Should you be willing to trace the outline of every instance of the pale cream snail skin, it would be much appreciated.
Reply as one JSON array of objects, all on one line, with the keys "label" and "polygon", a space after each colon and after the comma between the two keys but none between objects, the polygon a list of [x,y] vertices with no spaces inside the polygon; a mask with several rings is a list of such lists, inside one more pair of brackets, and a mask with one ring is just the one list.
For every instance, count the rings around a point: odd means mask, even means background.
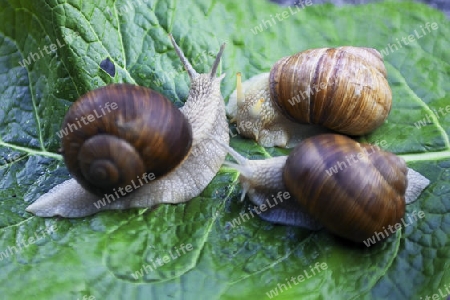
[{"label": "pale cream snail skin", "polygon": [[[224,163],[240,172],[239,181],[242,187],[242,200],[246,195],[258,208],[265,204],[267,208],[257,213],[262,219],[274,223],[303,227],[314,231],[323,227],[337,235],[355,242],[361,242],[370,237],[376,232],[381,232],[390,226],[395,226],[405,215],[405,205],[414,202],[429,184],[429,180],[417,172],[407,167],[405,161],[398,156],[372,145],[359,143],[343,135],[331,134],[323,134],[306,139],[294,148],[289,156],[282,156],[261,160],[248,160],[226,144],[220,143],[226,148],[237,163]],[[325,171],[339,161],[344,162],[350,155],[358,158],[354,163],[349,164],[330,175]],[[283,200],[279,196],[277,201],[271,201],[276,197],[287,192],[291,195]],[[266,203],[272,202],[268,209]]]},{"label": "pale cream snail skin", "polygon": [[387,73],[380,53],[374,49],[358,47],[345,46],[337,48],[322,48],[306,50],[280,60],[276,62],[269,73],[259,74],[242,83],[240,73],[237,78],[237,88],[230,96],[227,106],[227,113],[241,135],[255,140],[264,147],[291,147],[304,138],[320,133],[337,132],[349,135],[362,135],[372,131],[384,123],[391,109],[392,95],[387,79]]},{"label": "pale cream snail skin", "polygon": [[[70,218],[87,216],[104,210],[152,207],[160,203],[178,203],[185,202],[199,195],[215,176],[225,159],[227,152],[225,148],[218,146],[217,141],[228,146],[229,136],[224,101],[221,94],[220,85],[225,73],[216,78],[216,73],[225,45],[222,46],[209,73],[200,74],[195,71],[170,34],[172,43],[191,80],[189,95],[183,107],[178,110],[171,102],[150,89],[129,85],[110,85],[88,93],[75,102],[73,111],[85,112],[94,109],[97,102],[112,97],[122,104],[112,113],[79,129],[87,132],[76,132],[75,140],[63,141],[63,155],[67,166],[73,166],[74,170],[69,170],[75,179],[68,180],[56,186],[27,207],[27,211],[41,217],[61,216]],[[152,161],[159,162],[158,158],[140,162],[141,157],[150,157],[153,150],[161,152],[163,156],[171,160],[172,169],[159,171],[148,168]],[[118,194],[119,188],[126,188],[133,179],[143,185],[128,194],[103,205],[93,205],[108,195]],[[160,135],[146,143],[147,133],[143,134],[147,125],[156,126],[163,131]],[[156,116],[168,111],[167,121],[173,123],[158,125],[163,121],[151,122],[144,116]],[[86,136],[90,144],[94,136],[101,146],[86,147],[80,136]],[[98,148],[110,155],[118,158],[103,158]],[[154,111],[147,112],[145,108],[158,109],[159,105],[163,107],[162,112]],[[123,175],[119,171],[128,165],[130,169]],[[174,141],[165,142],[166,137],[176,136]],[[66,119],[77,120],[81,116],[71,117],[66,115]],[[123,165],[118,168],[111,162],[116,162]],[[177,145],[178,140],[183,140],[184,145]],[[115,180],[113,184],[107,182],[111,177]],[[174,160],[175,152],[181,155]],[[120,100],[124,97],[130,97],[130,100]],[[150,98],[156,98],[154,106]],[[150,180],[151,173],[157,175]],[[164,162],[161,167],[167,167]]]}]

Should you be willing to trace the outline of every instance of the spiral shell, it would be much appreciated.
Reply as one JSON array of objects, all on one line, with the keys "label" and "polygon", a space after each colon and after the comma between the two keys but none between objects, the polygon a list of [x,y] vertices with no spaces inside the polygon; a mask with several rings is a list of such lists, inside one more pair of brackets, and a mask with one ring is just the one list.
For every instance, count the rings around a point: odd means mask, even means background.
[{"label": "spiral shell", "polygon": [[97,194],[107,193],[130,184],[133,180],[137,180],[146,173],[152,173],[157,177],[163,176],[176,167],[187,155],[192,145],[192,131],[191,126],[180,110],[172,103],[162,95],[148,88],[126,84],[114,84],[91,91],[78,99],[70,108],[63,122],[62,128],[65,133],[62,138],[63,153],[66,166],[76,180],[86,189]]},{"label": "spiral shell", "polygon": [[330,231],[340,236],[356,242],[360,242],[398,223],[405,213],[405,194],[407,183],[407,168],[403,159],[392,153],[380,150],[377,146],[366,144],[361,144],[345,136],[330,134],[325,134],[312,137],[304,141],[293,150],[287,159],[283,174],[283,181],[288,190],[300,204],[303,209]]},{"label": "spiral shell", "polygon": [[315,134],[333,131],[350,135],[360,135],[367,134],[383,124],[387,118],[392,106],[392,93],[388,84],[386,70],[380,53],[374,49],[347,46],[336,48],[321,48],[307,50],[279,60],[272,68],[270,73],[261,73],[241,83],[239,73],[237,77],[237,88],[230,96],[226,112],[237,125],[237,130],[240,135],[256,140],[263,147],[292,147],[302,140]]},{"label": "spiral shell", "polygon": [[387,74],[379,51],[369,48],[346,47],[324,48],[307,50],[279,60],[271,69],[269,82],[271,98],[281,111],[293,121],[320,125],[338,132],[353,135],[361,135],[372,131],[381,125],[386,119],[390,111],[392,102],[392,94],[386,78]]}]

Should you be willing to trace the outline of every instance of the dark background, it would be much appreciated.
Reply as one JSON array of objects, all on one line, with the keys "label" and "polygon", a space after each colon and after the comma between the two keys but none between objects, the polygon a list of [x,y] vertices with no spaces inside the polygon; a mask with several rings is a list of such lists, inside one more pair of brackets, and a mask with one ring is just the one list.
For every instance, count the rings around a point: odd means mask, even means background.
[{"label": "dark background", "polygon": [[[446,16],[450,19],[450,0],[414,0],[417,2],[425,3],[432,7],[440,10],[444,12]],[[338,6],[348,4],[363,4],[376,2],[380,2],[380,0],[323,0],[311,0],[312,4],[332,3]],[[294,5],[295,3],[299,3],[299,0],[270,0],[273,2],[278,3],[284,5]]]}]

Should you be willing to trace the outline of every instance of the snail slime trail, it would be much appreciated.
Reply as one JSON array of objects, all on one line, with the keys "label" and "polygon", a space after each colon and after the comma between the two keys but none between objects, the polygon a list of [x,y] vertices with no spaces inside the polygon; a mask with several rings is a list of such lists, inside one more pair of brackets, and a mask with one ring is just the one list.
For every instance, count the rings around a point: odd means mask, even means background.
[{"label": "snail slime trail", "polygon": [[[134,180],[135,179],[131,180],[131,184],[125,186],[125,188],[120,187],[116,188],[113,189],[114,193],[114,195],[112,194],[105,193],[103,198],[93,203],[96,208],[99,209],[115,201],[121,197],[125,196],[135,190],[150,182],[151,181],[156,179],[156,177],[154,173],[145,173],[141,176],[143,177],[137,176],[137,180],[139,181],[139,185],[135,184]],[[120,195],[118,193],[119,191]],[[114,197],[115,194],[116,197]]]},{"label": "snail slime trail", "polygon": [[69,135],[69,129],[71,134],[75,131],[80,130],[83,126],[93,122],[97,119],[99,119],[111,112],[113,110],[117,110],[118,106],[116,102],[107,102],[102,106],[101,104],[99,107],[101,114],[96,110],[98,109],[93,109],[92,114],[88,114],[87,116],[80,116],[80,119],[75,117],[75,122],[69,123],[63,128],[58,132],[56,133],[59,138]]}]

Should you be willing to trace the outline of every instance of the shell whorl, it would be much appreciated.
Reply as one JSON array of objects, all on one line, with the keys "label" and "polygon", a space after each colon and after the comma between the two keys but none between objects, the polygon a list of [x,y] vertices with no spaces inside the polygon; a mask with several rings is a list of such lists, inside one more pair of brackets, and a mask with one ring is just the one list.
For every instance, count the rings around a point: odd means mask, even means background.
[{"label": "shell whorl", "polygon": [[[159,93],[148,88],[127,84],[114,84],[99,88],[89,92],[81,97],[72,105],[67,113],[62,126],[68,132],[61,138],[65,164],[72,175],[83,187],[96,194],[112,193],[114,189],[123,188],[147,172],[158,178],[165,175],[177,166],[185,157],[190,150],[192,142],[192,130],[189,122],[175,105]],[[90,116],[90,123],[84,120]],[[79,126],[72,130],[78,122]]]},{"label": "shell whorl", "polygon": [[236,90],[230,96],[227,106],[227,112],[231,120],[237,124],[237,130],[240,135],[256,140],[263,147],[293,147],[301,140],[319,133],[337,132],[352,135],[365,134],[380,126],[386,120],[391,108],[392,94],[386,78],[387,74],[380,52],[370,48],[344,46],[346,47],[310,49],[279,60],[272,68],[270,73],[261,73],[236,86],[242,89],[240,98]]},{"label": "shell whorl", "polygon": [[392,94],[386,78],[386,71],[380,54],[375,49],[344,46],[346,47],[310,49],[279,60],[271,69],[269,82],[271,98],[284,115],[297,122],[320,125],[344,134],[359,135],[373,131],[385,121],[390,111],[392,103]]},{"label": "shell whorl", "polygon": [[[187,201],[199,195],[215,176],[222,164],[227,153],[226,149],[217,145],[216,140],[228,145],[229,141],[228,125],[226,119],[224,103],[220,90],[220,83],[226,74],[216,77],[215,73],[223,52],[224,44],[217,56],[210,73],[206,74],[198,74],[189,63],[170,35],[173,44],[191,79],[191,86],[189,95],[184,106],[180,109],[191,124],[193,137],[191,150],[186,158],[175,169],[164,176],[140,187],[125,197],[111,200],[103,198],[104,205],[94,205],[102,199],[84,189],[73,179],[66,181],[49,191],[28,207],[27,211],[31,212],[38,216],[48,217],[58,215],[65,217],[81,217],[96,213],[100,211],[113,209],[140,208],[151,207],[159,203],[178,203]],[[214,135],[215,139],[210,139],[210,134]]]},{"label": "shell whorl", "polygon": [[403,216],[405,212],[405,194],[407,183],[407,168],[404,160],[392,153],[383,151],[376,146],[367,144],[360,144],[345,136],[332,134],[314,136],[304,141],[293,150],[287,159],[283,174],[283,180],[287,188],[295,197],[308,214],[313,216],[329,230],[341,236],[354,241],[360,242],[372,236],[377,232],[381,232],[390,225],[394,226]]},{"label": "shell whorl", "polygon": [[[260,212],[259,216],[263,219],[273,223],[303,227],[310,230],[317,230],[325,226],[331,230],[342,225],[342,220],[334,220],[342,216],[344,220],[348,213],[357,210],[369,224],[374,222],[389,225],[393,219],[398,220],[399,216],[404,214],[404,205],[414,202],[431,182],[418,172],[406,167],[404,161],[396,155],[379,150],[374,145],[360,144],[344,136],[336,135],[319,135],[307,140],[303,146],[299,145],[291,152],[292,156],[280,156],[262,160],[248,160],[229,146],[223,145],[238,164],[227,162],[224,163],[240,172],[239,180],[242,186],[243,193],[241,200],[247,195],[251,202],[258,206],[265,204],[270,208]],[[346,205],[338,206],[333,212],[327,212],[328,208],[333,208],[336,198],[342,194],[341,189],[361,190],[369,197],[361,202],[371,205],[370,201],[375,200],[372,194],[377,193],[376,189],[371,191],[372,186],[381,186],[384,190],[385,195],[393,194],[393,203],[386,202],[372,213],[361,213],[366,208],[351,201]],[[318,196],[328,198],[329,204],[323,202],[319,210],[318,219],[308,206],[314,206],[314,204],[301,205],[297,199],[299,190],[305,202],[317,200]],[[302,178],[294,182],[284,181],[286,170],[298,167],[303,171]],[[342,153],[349,150],[355,151],[360,154],[361,162],[355,160],[354,165],[339,167],[348,160]],[[354,228],[347,229],[348,234],[357,233],[357,237],[350,237],[351,240],[361,240],[362,233],[356,224]],[[336,146],[336,138],[341,144],[343,138],[347,144],[351,140],[350,144],[340,149],[329,151],[330,146]],[[288,191],[292,197],[278,202],[272,200],[275,196]],[[395,212],[392,219],[382,217],[384,208]],[[327,182],[327,168],[336,168],[337,173],[330,175]],[[364,179],[356,189],[351,186],[360,178]],[[325,136],[323,142],[314,142],[314,139],[321,139]],[[350,197],[355,195],[344,193],[344,197]],[[369,190],[363,188],[364,183]],[[322,191],[329,188],[330,192]],[[329,154],[323,155],[323,150]],[[376,178],[368,179],[371,175]],[[329,222],[332,218],[335,223]],[[376,163],[377,167],[371,166]]]}]

